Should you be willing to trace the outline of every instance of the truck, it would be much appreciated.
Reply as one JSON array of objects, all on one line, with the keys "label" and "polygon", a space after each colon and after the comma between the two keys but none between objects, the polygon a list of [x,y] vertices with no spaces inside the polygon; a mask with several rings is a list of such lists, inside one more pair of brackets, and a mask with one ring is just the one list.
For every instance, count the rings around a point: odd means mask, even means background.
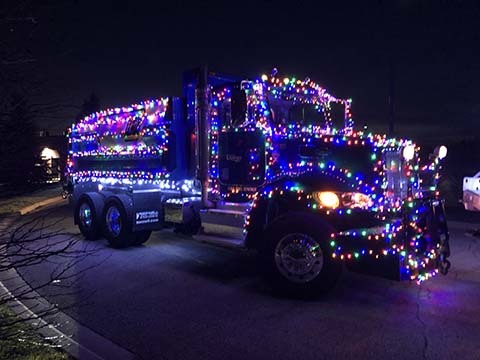
[{"label": "truck", "polygon": [[463,177],[463,203],[465,210],[469,211],[473,211],[477,212],[480,211],[480,171],[472,177]]},{"label": "truck", "polygon": [[408,280],[420,283],[441,273],[446,274],[450,266],[449,234],[443,201],[437,187],[442,162],[447,148],[438,145],[424,161],[420,155],[420,147],[410,140],[393,138],[355,128],[351,109],[352,99],[339,99],[309,78],[280,77],[276,69],[269,75],[246,79],[218,74],[201,67],[184,73],[182,96],[148,100],[131,106],[109,109],[92,114],[72,125],[69,134],[69,156],[67,170],[74,206],[74,221],[85,238],[93,240],[103,236],[116,248],[139,245],[147,241],[152,231],[173,228],[189,235],[200,242],[257,252],[265,278],[276,288],[293,293],[323,293],[334,287],[343,268],[399,280]]}]

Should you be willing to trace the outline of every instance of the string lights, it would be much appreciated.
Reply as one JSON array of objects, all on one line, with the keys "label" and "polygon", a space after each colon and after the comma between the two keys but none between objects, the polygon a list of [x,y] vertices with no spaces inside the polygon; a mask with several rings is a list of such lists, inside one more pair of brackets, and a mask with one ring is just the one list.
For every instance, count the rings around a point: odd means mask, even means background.
[{"label": "string lights", "polygon": [[[153,183],[161,181],[168,174],[163,161],[155,161],[159,159],[164,159],[169,148],[169,120],[165,116],[168,102],[168,98],[162,98],[157,100],[149,100],[126,107],[103,110],[89,115],[71,127],[68,135],[70,148],[67,163],[67,173],[74,179],[81,181],[87,181],[92,179],[111,178],[133,181],[140,181]],[[128,163],[137,162],[141,160],[150,160],[154,161],[155,166],[149,166],[145,169],[121,165]],[[113,165],[117,164],[115,169],[110,169]]]},{"label": "string lights", "polygon": [[[301,80],[291,77],[279,78],[276,74],[238,84],[245,97],[245,108],[239,119],[232,118],[235,94],[232,85],[212,88],[210,100],[209,169],[209,194],[213,200],[240,201],[250,204],[243,232],[248,233],[252,226],[252,212],[260,203],[287,197],[298,208],[326,216],[332,224],[339,224],[329,238],[332,257],[338,260],[354,261],[363,257],[378,259],[388,256],[397,257],[401,265],[400,272],[412,280],[421,282],[437,274],[440,246],[430,231],[427,219],[431,209],[431,201],[440,200],[437,186],[441,164],[439,155],[421,167],[420,148],[409,140],[388,138],[384,135],[355,131],[351,110],[352,100],[337,98],[308,78]],[[131,183],[156,183],[163,189],[188,187],[188,193],[192,193],[194,184],[181,185],[168,179],[169,173],[162,160],[147,168],[140,161],[162,159],[170,150],[170,120],[165,118],[168,98],[143,102],[129,107],[110,109],[92,114],[72,126],[69,136],[70,149],[67,170],[76,181],[87,181]],[[245,151],[246,163],[246,185],[233,181],[227,184],[221,182],[221,138],[231,133],[259,134],[260,142],[238,151]],[[294,180],[308,174],[330,179],[343,189],[318,189],[313,185],[306,185]],[[337,129],[334,125],[331,108],[335,103],[344,107],[343,127]],[[138,167],[108,168],[109,160],[133,161]],[[368,213],[374,225],[363,227],[350,225]],[[289,110],[296,106],[313,109],[313,113],[293,113]],[[421,175],[429,173],[433,181],[426,186]],[[94,161],[88,168],[82,168],[82,161]],[[324,122],[309,121],[309,116],[316,116]]]}]

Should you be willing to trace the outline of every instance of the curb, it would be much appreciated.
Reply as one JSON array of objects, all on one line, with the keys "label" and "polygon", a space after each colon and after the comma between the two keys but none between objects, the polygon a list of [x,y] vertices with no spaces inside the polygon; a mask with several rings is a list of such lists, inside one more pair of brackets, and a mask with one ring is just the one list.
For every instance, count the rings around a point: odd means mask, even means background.
[{"label": "curb", "polygon": [[19,211],[20,215],[24,215],[37,209],[44,206],[56,204],[64,201],[66,200],[59,196],[54,196],[56,197],[48,198],[46,199],[35,203],[20,209]]},{"label": "curb", "polygon": [[[60,310],[56,310],[55,306],[36,292],[30,286],[14,268],[0,273],[0,299],[10,299],[8,305],[15,314],[23,319],[41,334],[50,341],[59,346],[76,359],[97,360],[117,359],[122,360],[131,360],[139,358],[134,354],[95,332],[77,321]],[[14,223],[20,216],[14,215],[0,220],[0,233],[2,233]],[[20,300],[15,296],[15,292],[25,292],[25,289],[30,289],[27,299]],[[6,248],[0,245],[0,257],[7,259]],[[42,313],[54,309],[53,313],[41,317],[34,312]]]}]

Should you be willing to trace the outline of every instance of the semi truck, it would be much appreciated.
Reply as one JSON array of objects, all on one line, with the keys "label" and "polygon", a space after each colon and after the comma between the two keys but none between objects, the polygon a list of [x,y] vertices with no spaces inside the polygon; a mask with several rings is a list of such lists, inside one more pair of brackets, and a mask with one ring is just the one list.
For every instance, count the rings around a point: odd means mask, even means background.
[{"label": "semi truck", "polygon": [[420,147],[410,140],[393,138],[355,128],[351,109],[352,99],[339,99],[309,78],[279,77],[277,71],[254,78],[245,79],[217,74],[202,67],[183,73],[183,96],[148,100],[131,106],[109,109],[92,114],[72,125],[69,134],[69,156],[67,170],[74,207],[74,221],[85,238],[93,240],[103,236],[116,248],[139,245],[147,241],[152,231],[170,228],[186,233],[201,242],[257,252],[266,279],[280,289],[296,292],[324,292],[332,288],[344,267],[397,280],[424,281],[440,273],[446,274],[450,266],[449,234],[443,200],[437,188],[442,160],[446,155],[446,147],[438,146],[422,160]]}]

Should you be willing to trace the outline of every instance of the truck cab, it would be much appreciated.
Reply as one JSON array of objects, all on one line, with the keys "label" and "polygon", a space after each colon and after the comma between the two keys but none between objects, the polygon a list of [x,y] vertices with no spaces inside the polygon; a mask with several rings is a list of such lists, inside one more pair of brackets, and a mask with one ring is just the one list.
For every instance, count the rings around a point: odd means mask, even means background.
[{"label": "truck cab", "polygon": [[[146,242],[152,230],[174,227],[200,241],[258,252],[267,279],[274,285],[292,292],[326,291],[334,285],[344,264],[358,271],[366,270],[393,279],[421,282],[449,269],[449,234],[442,200],[434,182],[430,184],[426,179],[438,179],[442,157],[435,153],[424,163],[419,156],[419,147],[411,141],[355,130],[350,99],[336,98],[310,79],[281,78],[275,73],[254,79],[239,80],[208,73],[205,69],[188,73],[184,80],[184,98],[162,99],[144,103],[121,110],[111,110],[90,116],[72,127],[70,138],[72,145],[69,173],[74,184],[75,220],[85,237],[94,239],[104,234],[113,246],[120,247]],[[343,110],[342,124],[335,127],[332,108],[340,106]]]}]

